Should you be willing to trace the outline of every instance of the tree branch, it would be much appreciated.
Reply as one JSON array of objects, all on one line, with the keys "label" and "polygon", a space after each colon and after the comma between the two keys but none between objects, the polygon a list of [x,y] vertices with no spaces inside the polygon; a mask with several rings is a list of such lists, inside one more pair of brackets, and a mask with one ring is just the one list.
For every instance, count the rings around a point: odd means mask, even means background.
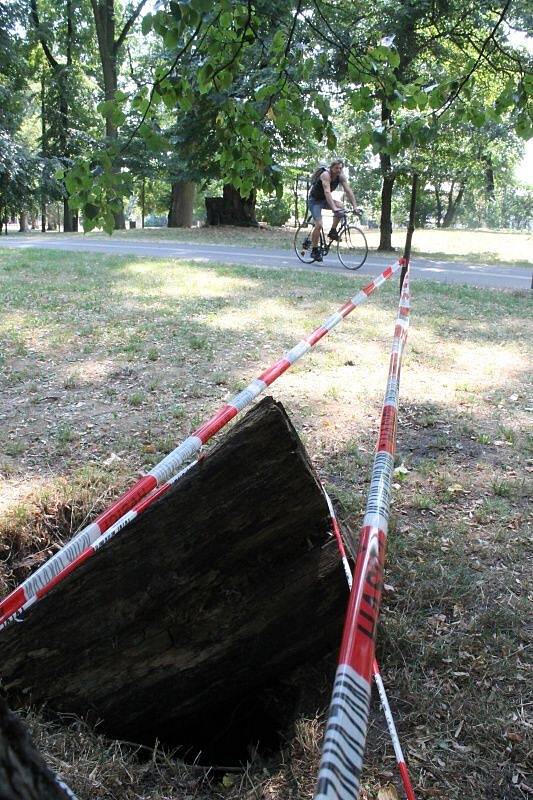
[{"label": "tree branch", "polygon": [[31,18],[35,28],[36,34],[40,43],[46,58],[53,71],[57,71],[61,64],[56,60],[51,51],[44,35],[40,27],[40,23],[37,6],[37,0],[31,0],[31,4],[30,8]]},{"label": "tree branch", "polygon": [[477,69],[483,58],[485,50],[490,42],[494,40],[494,36],[497,30],[503,21],[511,3],[511,0],[507,0],[494,27],[486,38],[481,48],[478,52],[478,57],[472,67],[460,82],[458,87],[450,96],[445,103],[440,113],[436,115],[437,119],[445,113],[460,93],[470,78]]},{"label": "tree branch", "polygon": [[114,52],[117,53],[124,41],[130,30],[132,26],[135,22],[141,12],[144,5],[146,4],[147,0],[140,0],[140,1],[137,7],[125,24],[120,34],[115,42],[113,46]]}]

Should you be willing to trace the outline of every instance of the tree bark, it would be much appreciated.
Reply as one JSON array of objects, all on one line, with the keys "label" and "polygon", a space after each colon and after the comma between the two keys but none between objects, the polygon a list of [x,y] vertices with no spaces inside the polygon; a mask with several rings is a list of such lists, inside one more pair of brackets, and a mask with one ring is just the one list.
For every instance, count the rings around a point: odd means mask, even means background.
[{"label": "tree bark", "polygon": [[442,217],[443,213],[442,202],[440,191],[440,187],[437,185],[435,185],[434,190],[436,201],[436,227],[440,228],[442,224]]},{"label": "tree bark", "polygon": [[305,451],[281,405],[267,397],[230,431],[220,445],[183,477],[174,489],[89,559],[29,612],[24,623],[6,628],[0,636],[2,683],[8,692],[21,691],[31,702],[78,714],[95,713],[109,735],[136,741],[190,741],[194,727],[207,727],[223,707],[229,709],[296,667],[338,647],[346,601],[346,586],[335,543],[329,535],[328,508]]},{"label": "tree bark", "polygon": [[19,217],[19,232],[28,232],[29,228],[28,221],[28,216],[27,212],[21,212],[20,216]]},{"label": "tree bark", "polygon": [[[67,25],[66,64],[62,63],[56,59],[42,30],[40,23],[37,4],[37,0],[31,0],[31,17],[44,54],[52,72],[59,96],[59,116],[60,120],[59,143],[60,156],[67,159],[70,152],[68,136],[69,126],[68,82],[72,64],[72,56],[73,32],[71,0],[67,0],[66,5]],[[65,232],[72,232],[72,215],[68,203],[68,197],[66,193],[63,202],[63,228]],[[43,115],[44,100],[41,96],[41,114]],[[44,148],[44,116],[43,118],[43,150]],[[44,85],[41,92],[44,93]]]},{"label": "tree bark", "polygon": [[195,193],[195,183],[188,181],[176,181],[172,184],[170,204],[168,215],[168,227],[192,227],[193,210]]},{"label": "tree bark", "polygon": [[454,182],[452,183],[448,197],[448,202],[447,207],[442,224],[442,228],[449,228],[455,220],[456,215],[464,194],[465,186],[463,183],[460,185],[459,190],[454,200],[453,196]]},{"label": "tree bark", "polygon": [[[379,155],[382,178],[381,205],[380,228],[380,242],[378,247],[378,251],[391,251],[395,249],[392,246],[392,197],[395,180],[395,175],[389,154],[380,152]],[[382,100],[381,111],[381,117],[382,125],[386,126],[390,123],[392,116],[392,112],[387,106],[384,100]]]},{"label": "tree bark", "polygon": [[225,185],[223,188],[223,198],[205,198],[208,225],[226,225],[249,226],[258,227],[255,212],[256,195],[255,191],[247,198],[242,198],[238,190],[233,185]]},{"label": "tree bark", "polygon": [[392,199],[395,176],[392,170],[390,156],[387,154],[379,154],[383,179],[382,183],[381,200],[380,233],[379,251],[390,251],[394,250],[392,243]]},{"label": "tree bark", "polygon": [[[104,89],[104,97],[106,101],[114,100],[118,85],[118,62],[120,49],[147,0],[141,0],[134,9],[125,23],[121,32],[116,38],[115,5],[115,0],[91,0],[99,51]],[[108,111],[105,118],[106,137],[115,142],[118,137],[118,129],[112,118],[112,112]],[[115,229],[125,229],[126,225],[124,210],[115,214]]]},{"label": "tree bark", "polygon": [[63,788],[54,774],[46,765],[42,757],[34,747],[27,730],[18,717],[11,712],[2,697],[0,699],[0,800],[71,800],[75,797],[67,788]]}]

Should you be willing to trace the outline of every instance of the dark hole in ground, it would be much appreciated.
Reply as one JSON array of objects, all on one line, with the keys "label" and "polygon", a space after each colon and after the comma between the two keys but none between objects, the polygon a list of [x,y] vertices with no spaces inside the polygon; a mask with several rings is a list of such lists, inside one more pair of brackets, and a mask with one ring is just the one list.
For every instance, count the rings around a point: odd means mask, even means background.
[{"label": "dark hole in ground", "polygon": [[242,696],[238,701],[221,706],[179,726],[179,731],[170,727],[158,732],[158,740],[164,746],[179,747],[179,757],[188,763],[216,767],[237,767],[257,756],[268,758],[279,751],[283,746],[286,730],[292,721],[298,692],[288,693],[287,685],[276,685]]}]

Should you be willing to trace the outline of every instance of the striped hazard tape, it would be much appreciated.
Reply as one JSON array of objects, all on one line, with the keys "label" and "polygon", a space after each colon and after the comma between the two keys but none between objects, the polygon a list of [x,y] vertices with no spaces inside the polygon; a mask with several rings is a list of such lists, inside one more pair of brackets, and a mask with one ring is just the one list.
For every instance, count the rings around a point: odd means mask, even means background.
[{"label": "striped hazard tape", "polygon": [[[373,666],[373,677],[378,690],[382,707],[395,754],[397,764],[407,800],[416,800],[406,763],[385,688],[377,662],[374,657]],[[329,509],[332,531],[337,543],[349,590],[351,591],[353,582],[352,576],[338,520],[331,500],[323,484],[322,489]]]},{"label": "striped hazard tape", "polygon": [[368,723],[372,677],[375,660],[375,640],[380,604],[396,437],[397,407],[402,357],[408,333],[410,296],[409,291],[409,276],[407,271],[403,285],[395,328],[386,389],[368,499],[361,533],[350,596],[324,740],[315,796],[315,800],[354,800],[358,797]]},{"label": "striped hazard tape", "polygon": [[17,614],[31,606],[90,555],[91,547],[106,532],[113,528],[115,534],[131,521],[130,511],[137,508],[136,517],[144,507],[141,501],[155,491],[160,495],[168,488],[166,484],[182,465],[194,458],[206,442],[227,424],[271,384],[357,307],[365,302],[371,294],[401,268],[403,264],[399,261],[390,266],[349,300],[320,326],[296,345],[217,411],[214,416],[197,429],[88,526],[83,529],[67,544],[16,589],[0,602],[0,630],[15,619]]}]

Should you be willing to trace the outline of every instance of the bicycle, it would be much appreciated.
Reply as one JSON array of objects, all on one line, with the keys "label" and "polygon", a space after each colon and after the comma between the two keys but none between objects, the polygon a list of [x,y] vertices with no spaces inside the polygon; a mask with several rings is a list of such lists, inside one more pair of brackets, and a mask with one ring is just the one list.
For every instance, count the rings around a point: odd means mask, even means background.
[{"label": "bicycle", "polygon": [[[337,256],[340,262],[346,269],[357,270],[365,263],[368,253],[368,244],[364,233],[357,225],[349,224],[347,217],[349,212],[343,211],[336,231],[338,238],[327,241],[323,228],[320,231],[320,238],[317,246],[323,259],[328,254],[333,244],[337,244]],[[312,263],[316,260],[312,255],[311,233],[315,222],[310,214],[306,219],[299,225],[294,238],[294,250],[300,261],[307,264]],[[355,210],[354,215],[359,216]]]}]

